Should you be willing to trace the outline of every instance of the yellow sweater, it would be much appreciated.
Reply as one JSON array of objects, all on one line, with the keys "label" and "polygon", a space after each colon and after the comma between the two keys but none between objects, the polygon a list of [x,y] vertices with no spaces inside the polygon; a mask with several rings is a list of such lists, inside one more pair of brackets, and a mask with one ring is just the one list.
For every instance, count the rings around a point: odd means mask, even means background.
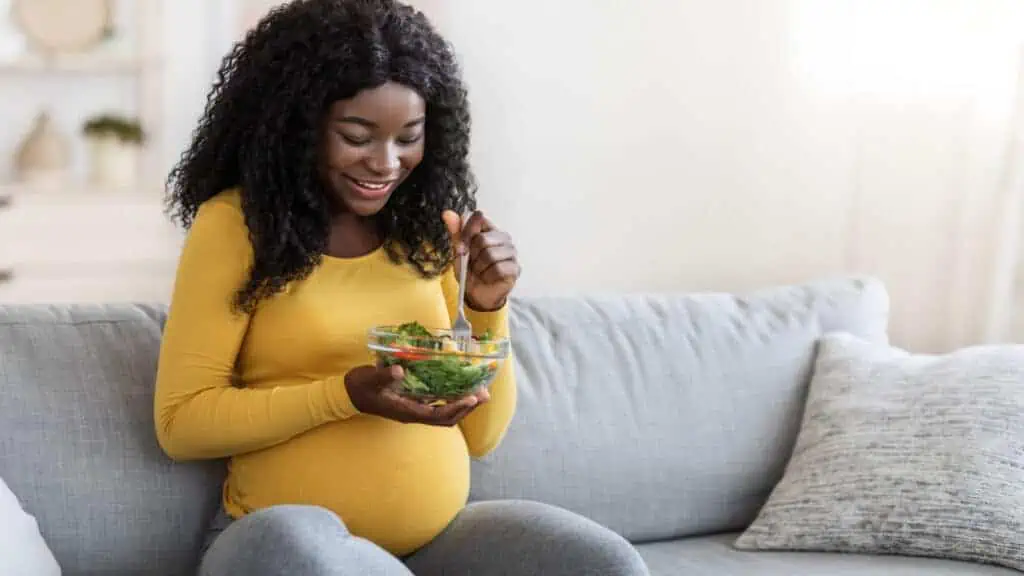
[{"label": "yellow sweater", "polygon": [[[183,248],[162,344],[155,393],[156,432],[161,447],[175,460],[230,457],[222,498],[227,512],[235,518],[269,505],[292,503],[321,505],[338,513],[353,534],[365,537],[397,555],[409,554],[435,537],[464,506],[469,492],[469,456],[480,457],[497,446],[515,411],[516,393],[511,360],[506,362],[491,386],[491,399],[453,428],[406,424],[356,412],[342,381],[348,369],[374,361],[366,346],[366,333],[370,326],[416,320],[427,326],[448,327],[455,309],[458,288],[451,272],[432,280],[421,279],[409,266],[392,264],[382,249],[361,257],[346,259],[327,257],[312,275],[258,306],[250,316],[231,309],[232,296],[244,280],[253,257],[237,191],[227,191],[206,202],[198,212]],[[467,311],[475,331],[508,335],[507,309],[489,313]]]}]

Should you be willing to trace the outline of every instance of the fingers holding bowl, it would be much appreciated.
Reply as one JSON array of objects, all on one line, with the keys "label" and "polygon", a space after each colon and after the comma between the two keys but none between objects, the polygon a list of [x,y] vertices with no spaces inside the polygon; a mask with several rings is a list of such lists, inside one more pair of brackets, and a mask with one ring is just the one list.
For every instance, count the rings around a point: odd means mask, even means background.
[{"label": "fingers holding bowl", "polygon": [[397,391],[389,389],[383,393],[387,399],[394,407],[399,420],[408,423],[418,423],[436,426],[450,427],[455,425],[482,403],[477,395],[470,395],[460,399],[443,403],[434,403],[406,396]]}]

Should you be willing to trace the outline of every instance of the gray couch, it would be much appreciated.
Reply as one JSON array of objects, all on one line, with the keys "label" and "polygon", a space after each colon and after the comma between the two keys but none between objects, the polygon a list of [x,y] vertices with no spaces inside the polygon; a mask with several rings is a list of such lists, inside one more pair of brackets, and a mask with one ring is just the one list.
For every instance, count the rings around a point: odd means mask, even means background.
[{"label": "gray couch", "polygon": [[[768,289],[744,296],[717,294],[517,299],[512,317],[520,395],[518,414],[504,443],[494,454],[474,464],[472,499],[527,498],[563,506],[603,523],[636,543],[655,576],[838,575],[936,576],[1016,574],[1006,569],[936,560],[809,553],[756,553],[733,550],[732,541],[750,522],[781,475],[797,431],[818,335],[838,329],[875,341],[885,341],[889,302],[883,286],[872,280],[840,279],[812,284]],[[153,435],[151,394],[165,308],[151,305],[0,306],[0,474],[33,516],[67,575],[179,575],[192,573],[205,524],[217,506],[223,467],[220,462],[174,464],[161,453]]]}]

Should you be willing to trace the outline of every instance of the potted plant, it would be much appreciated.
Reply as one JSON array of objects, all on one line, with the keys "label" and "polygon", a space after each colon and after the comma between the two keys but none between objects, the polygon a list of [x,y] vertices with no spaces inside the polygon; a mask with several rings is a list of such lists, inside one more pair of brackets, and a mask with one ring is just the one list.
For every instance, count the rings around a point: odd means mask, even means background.
[{"label": "potted plant", "polygon": [[91,166],[90,176],[93,183],[99,186],[120,188],[134,186],[137,182],[137,173],[139,152],[146,139],[146,135],[137,119],[115,114],[101,114],[88,119],[83,126],[83,132],[88,143]]}]

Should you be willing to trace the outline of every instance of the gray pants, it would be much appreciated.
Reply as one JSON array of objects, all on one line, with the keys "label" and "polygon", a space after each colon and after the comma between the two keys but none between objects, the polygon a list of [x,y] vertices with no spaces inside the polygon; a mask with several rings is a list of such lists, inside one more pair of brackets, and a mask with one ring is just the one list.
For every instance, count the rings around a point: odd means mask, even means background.
[{"label": "gray pants", "polygon": [[254,512],[234,522],[223,516],[214,523],[213,530],[224,530],[214,537],[204,555],[199,572],[200,576],[574,576],[648,576],[648,571],[635,549],[624,539],[608,529],[573,513],[543,504],[521,501],[471,502],[439,537],[412,555],[400,560],[367,540],[351,535],[338,517],[326,509],[313,506],[288,505],[276,506]]}]

